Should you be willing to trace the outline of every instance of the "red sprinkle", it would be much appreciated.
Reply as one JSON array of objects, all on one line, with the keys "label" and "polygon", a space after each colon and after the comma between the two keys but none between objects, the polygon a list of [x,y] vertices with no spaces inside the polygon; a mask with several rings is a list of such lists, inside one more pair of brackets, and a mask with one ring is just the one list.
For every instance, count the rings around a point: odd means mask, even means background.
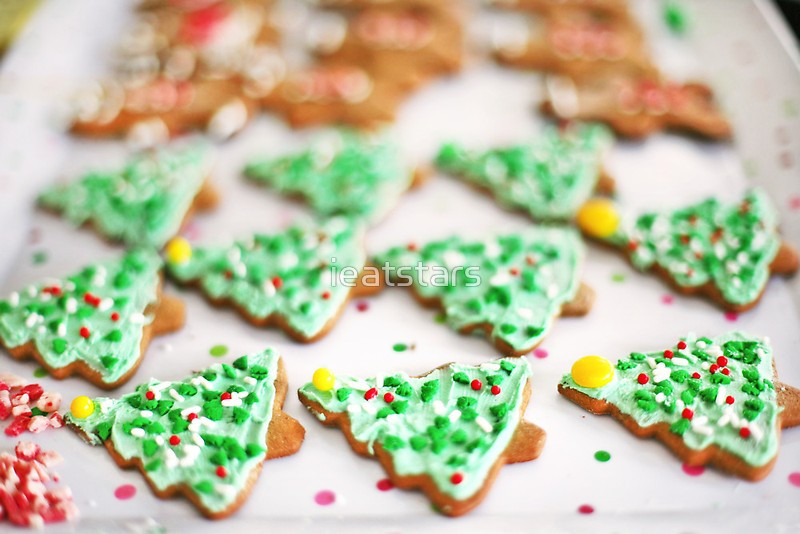
[{"label": "red sprinkle", "polygon": [[89,304],[95,307],[99,306],[101,298],[95,296],[88,292],[84,294],[84,301],[88,304]]},{"label": "red sprinkle", "polygon": [[719,368],[719,366],[715,364],[712,364],[709,368],[709,372],[712,374],[714,374]]},{"label": "red sprinkle", "polygon": [[640,373],[637,378],[638,383],[642,385],[646,384],[649,382],[649,378],[646,374],[642,373]]},{"label": "red sprinkle", "polygon": [[728,365],[728,359],[724,356],[719,356],[717,359],[717,363],[720,367],[724,367]]},{"label": "red sprinkle", "polygon": [[175,446],[180,445],[181,441],[180,437],[176,435],[172,435],[169,439],[169,441],[170,445]]},{"label": "red sprinkle", "polygon": [[722,374],[727,376],[730,375],[730,369],[726,367],[727,368],[723,368],[721,371]]},{"label": "red sprinkle", "polygon": [[694,413],[691,409],[687,408],[685,408],[682,412],[682,417],[689,420],[692,420]]},{"label": "red sprinkle", "polygon": [[220,396],[220,400],[227,400],[231,399],[231,393],[229,392],[223,392]]},{"label": "red sprinkle", "polygon": [[113,312],[110,317],[112,321],[116,322],[117,321],[119,320],[119,313],[115,312]]},{"label": "red sprinkle", "polygon": [[283,284],[283,280],[278,276],[276,276],[272,278],[272,282],[273,286],[277,289],[281,288]]},{"label": "red sprinkle", "polygon": [[509,271],[511,275],[515,276],[519,275],[520,271],[516,267],[512,267]]},{"label": "red sprinkle", "polygon": [[450,480],[452,484],[456,485],[460,484],[463,480],[464,478],[462,473],[456,472],[451,476]]},{"label": "red sprinkle", "polygon": [[479,380],[476,379],[471,382],[471,388],[476,391],[480,390],[482,386],[482,382]]},{"label": "red sprinkle", "polygon": [[371,400],[377,396],[378,392],[379,391],[375,388],[371,388],[365,392],[364,397],[365,400]]},{"label": "red sprinkle", "polygon": [[390,392],[388,392],[384,394],[383,398],[385,402],[390,403],[394,401],[394,395]]},{"label": "red sprinkle", "polygon": [[493,395],[497,395],[500,394],[501,390],[500,386],[494,385],[491,388],[491,392]]},{"label": "red sprinkle", "polygon": [[682,341],[682,340],[678,342],[677,347],[677,348],[681,350],[686,349],[687,345],[684,341]]},{"label": "red sprinkle", "polygon": [[701,376],[698,372],[694,372],[692,375],[692,378],[696,379],[700,379],[701,377]]},{"label": "red sprinkle", "polygon": [[746,439],[746,438],[750,437],[751,433],[750,429],[746,427],[744,427],[739,430],[739,433],[741,437]]},{"label": "red sprinkle", "polygon": [[672,350],[666,349],[663,354],[665,358],[669,359],[673,358],[674,354]]},{"label": "red sprinkle", "polygon": [[730,405],[734,403],[735,401],[734,397],[732,396],[727,396],[725,402]]},{"label": "red sprinkle", "polygon": [[155,398],[155,393],[152,391],[147,391],[145,395],[145,397],[149,400],[154,400]]},{"label": "red sprinkle", "polygon": [[526,258],[526,262],[527,264],[532,266],[536,264],[536,259],[531,256],[527,256]]},{"label": "red sprinkle", "polygon": [[86,327],[81,327],[79,331],[79,335],[85,339],[88,339],[90,336],[90,332],[88,328]]},{"label": "red sprinkle", "polygon": [[226,270],[224,274],[224,277],[227,279],[232,279],[233,275],[233,274],[230,270]]},{"label": "red sprinkle", "polygon": [[410,251],[416,251],[417,249],[417,245],[414,243],[409,243],[406,248]]},{"label": "red sprinkle", "polygon": [[326,291],[321,294],[322,299],[327,300],[329,299],[331,295],[330,292]]},{"label": "red sprinkle", "polygon": [[198,418],[198,414],[193,412],[188,414],[187,419],[190,422]]},{"label": "red sprinkle", "polygon": [[634,252],[638,247],[638,243],[634,241],[630,241],[627,246],[627,247],[630,252]]},{"label": "red sprinkle", "polygon": [[218,466],[216,469],[216,475],[221,478],[223,478],[227,476],[227,472],[224,466]]}]

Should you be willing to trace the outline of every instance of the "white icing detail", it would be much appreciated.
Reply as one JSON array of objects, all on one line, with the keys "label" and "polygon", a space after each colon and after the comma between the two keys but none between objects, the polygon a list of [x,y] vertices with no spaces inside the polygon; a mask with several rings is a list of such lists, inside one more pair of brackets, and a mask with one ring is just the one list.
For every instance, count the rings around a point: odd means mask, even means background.
[{"label": "white icing detail", "polygon": [[139,428],[137,427],[131,429],[130,432],[131,435],[138,438],[142,438],[145,436],[145,432],[143,428]]},{"label": "white icing detail", "polygon": [[193,433],[191,434],[192,438],[192,440],[198,447],[202,447],[206,444],[205,443],[202,437],[197,433]]},{"label": "white icing detail", "polygon": [[168,393],[175,401],[180,402],[182,402],[186,399],[181,395],[174,389],[169,389]]},{"label": "white icing detail", "polygon": [[178,458],[174,451],[170,447],[165,450],[165,464],[168,469],[172,469],[177,468],[180,462]]},{"label": "white icing detail", "polygon": [[580,111],[580,106],[578,94],[576,87],[572,80],[566,77],[554,76],[547,76],[545,79],[545,87],[548,98],[556,114],[563,118],[571,118],[576,116]]},{"label": "white icing detail", "polygon": [[666,399],[666,395],[662,392],[659,392],[655,397],[655,401],[659,403],[661,403]]},{"label": "white icing detail", "polygon": [[475,419],[475,423],[483,430],[488,433],[492,431],[493,429],[492,425],[484,418],[481,416],[479,416]]},{"label": "white icing detail", "polygon": [[76,299],[69,297],[71,298],[68,298],[65,304],[65,311],[69,314],[73,314],[77,311],[77,307],[78,305]]},{"label": "white icing detail", "polygon": [[448,418],[452,424],[453,423],[456,422],[461,416],[461,411],[457,409],[455,409],[449,414]]},{"label": "white icing detail", "polygon": [[239,98],[235,98],[224,105],[215,112],[209,121],[207,129],[211,136],[219,140],[228,139],[243,128],[246,124],[249,118],[249,112],[244,102]]},{"label": "white icing detail", "polygon": [[252,386],[257,384],[257,380],[254,378],[250,376],[246,376],[243,380],[245,383]]},{"label": "white icing detail", "polygon": [[13,307],[17,307],[19,305],[19,301],[20,297],[18,291],[17,293],[16,291],[11,293],[8,300],[9,304]]},{"label": "white icing detail", "polygon": [[137,122],[128,131],[126,138],[127,143],[134,149],[149,148],[167,141],[170,135],[169,130],[165,122],[160,117],[154,117]]},{"label": "white icing detail", "polygon": [[433,410],[436,415],[442,415],[446,412],[445,407],[441,400],[436,399],[438,400],[434,400],[432,404]]},{"label": "white icing detail", "polygon": [[141,416],[144,417],[148,418],[152,416],[153,414],[153,412],[149,410],[141,410],[140,413]]},{"label": "white icing detail", "polygon": [[674,365],[681,366],[685,366],[689,364],[689,362],[687,359],[679,357],[673,357],[671,361]]},{"label": "white icing detail", "polygon": [[647,363],[651,369],[653,369],[657,367],[657,363],[654,357],[647,357],[646,360]]}]

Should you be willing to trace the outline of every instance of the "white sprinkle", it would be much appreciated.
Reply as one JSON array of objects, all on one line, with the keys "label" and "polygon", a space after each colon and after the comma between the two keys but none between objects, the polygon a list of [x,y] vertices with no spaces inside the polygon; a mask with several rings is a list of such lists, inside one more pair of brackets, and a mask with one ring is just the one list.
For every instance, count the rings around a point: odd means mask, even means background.
[{"label": "white sprinkle", "polygon": [[13,307],[14,307],[18,306],[19,302],[19,293],[17,292],[12,292],[9,297],[9,304]]},{"label": "white sprinkle", "polygon": [[190,422],[188,429],[191,433],[196,433],[200,431],[202,426],[200,421],[197,418]]},{"label": "white sprinkle", "polygon": [[246,376],[243,380],[246,384],[251,385],[255,385],[257,384],[257,380],[254,378],[250,376]]},{"label": "white sprinkle", "polygon": [[51,301],[52,296],[50,293],[41,293],[39,297],[39,300],[43,302],[48,302],[50,299]]},{"label": "white sprinkle", "polygon": [[432,404],[434,413],[437,415],[443,415],[445,412],[445,407],[441,400],[436,399]]},{"label": "white sprinkle", "polygon": [[481,370],[492,371],[499,371],[500,369],[500,365],[496,363],[488,362],[480,365]]},{"label": "white sprinkle", "polygon": [[[225,484],[219,484],[215,486],[215,491],[219,494],[228,499],[231,499],[236,496],[237,490],[234,486]],[[337,496],[337,502],[338,500],[338,494]]]},{"label": "white sprinkle", "polygon": [[238,398],[233,397],[229,399],[222,400],[221,403],[223,407],[235,407],[240,406],[242,405],[242,401]]},{"label": "white sprinkle", "polygon": [[129,321],[133,324],[144,324],[146,320],[145,316],[143,314],[139,313],[134,313],[129,317]]},{"label": "white sprinkle", "polygon": [[461,411],[457,409],[451,412],[448,417],[448,418],[452,424],[453,423],[458,420],[461,416]]},{"label": "white sprinkle", "polygon": [[265,280],[262,285],[262,289],[266,297],[273,297],[276,293],[276,289],[274,285],[271,280]]},{"label": "white sprinkle", "polygon": [[168,392],[171,397],[176,401],[178,402],[182,402],[186,399],[181,395],[174,389],[170,389]]},{"label": "white sprinkle", "polygon": [[706,350],[706,352],[710,355],[715,357],[722,356],[723,352],[720,346],[718,345],[710,345]]},{"label": "white sprinkle", "polygon": [[517,314],[524,319],[529,320],[533,319],[534,315],[534,313],[532,309],[522,307],[517,310]]},{"label": "white sprinkle", "polygon": [[165,461],[166,467],[169,469],[173,469],[179,465],[179,460],[177,456],[171,448],[166,448],[165,453],[166,458]]},{"label": "white sprinkle", "polygon": [[321,412],[318,412],[314,414],[320,421],[324,421],[326,420],[326,416],[325,414]]},{"label": "white sprinkle", "polygon": [[656,402],[661,403],[665,400],[666,397],[664,393],[663,392],[659,392],[656,396],[655,398]]},{"label": "white sprinkle", "polygon": [[192,439],[195,444],[200,447],[204,447],[205,443],[202,437],[197,433],[192,433]]},{"label": "white sprinkle", "polygon": [[681,366],[685,366],[689,364],[689,362],[687,359],[678,357],[673,357],[671,362],[675,365]]},{"label": "white sprinkle", "polygon": [[106,311],[112,307],[113,305],[113,299],[107,298],[103,298],[100,302],[98,306],[98,310],[101,311]]},{"label": "white sprinkle", "polygon": [[701,362],[701,368],[705,370],[707,370],[711,367],[710,366],[709,362]]},{"label": "white sprinkle", "polygon": [[488,433],[492,431],[493,429],[492,425],[484,418],[482,416],[478,416],[475,420],[475,423],[483,430]]},{"label": "white sprinkle", "polygon": [[66,325],[64,322],[60,322],[57,328],[57,334],[60,338],[66,335]]},{"label": "white sprinkle", "polygon": [[725,403],[726,396],[726,392],[725,387],[721,385],[718,390],[717,395],[715,399],[716,404],[721,405]]},{"label": "white sprinkle", "polygon": [[33,297],[37,296],[38,292],[37,288],[34,286],[29,286],[27,289],[27,293],[29,297],[33,298]]},{"label": "white sprinkle", "polygon": [[691,423],[693,427],[696,426],[704,426],[706,425],[708,421],[708,417],[706,416],[696,416],[692,419]]},{"label": "white sprinkle", "polygon": [[678,411],[682,411],[685,407],[685,403],[680,399],[677,399],[676,402],[676,408]]},{"label": "white sprinkle", "polygon": [[189,414],[193,413],[197,413],[201,410],[201,406],[191,406],[186,408],[181,411],[181,417],[186,418]]},{"label": "white sprinkle", "polygon": [[709,436],[713,434],[713,430],[711,427],[707,426],[692,426],[692,430],[697,433]]},{"label": "white sprinkle", "polygon": [[213,385],[212,384],[212,383],[205,379],[205,378],[201,376],[197,376],[193,378],[190,381],[192,385],[198,386],[202,386],[206,389],[211,389]]},{"label": "white sprinkle", "polygon": [[115,402],[111,399],[107,399],[107,400],[101,402],[100,405],[101,413],[106,413],[110,410],[114,403]]},{"label": "white sprinkle", "polygon": [[32,313],[27,316],[25,323],[26,328],[32,328],[38,321],[40,317],[37,313]]},{"label": "white sprinkle", "polygon": [[490,280],[490,285],[495,286],[502,286],[507,285],[510,281],[510,274],[503,272],[499,272],[493,276]]},{"label": "white sprinkle", "polygon": [[216,427],[216,423],[213,421],[204,416],[201,416],[194,420],[199,421],[203,426],[210,428]]},{"label": "white sprinkle", "polygon": [[143,428],[137,428],[132,428],[130,432],[131,435],[138,438],[142,438],[145,436],[145,432]]},{"label": "white sprinkle", "polygon": [[718,426],[723,427],[729,423],[730,421],[730,417],[729,413],[726,412],[718,419],[717,424]]},{"label": "white sprinkle", "polygon": [[40,334],[45,334],[47,330],[45,326],[44,325],[40,325],[37,329],[37,333]]},{"label": "white sprinkle", "polygon": [[657,365],[655,358],[651,357],[647,357],[646,360],[647,364],[649,365],[651,369],[653,369],[658,366]]},{"label": "white sprinkle", "polygon": [[697,347],[702,349],[706,347],[707,346],[707,342],[703,340],[699,340],[695,343]]},{"label": "white sprinkle", "polygon": [[756,441],[760,441],[763,437],[763,432],[761,428],[756,424],[751,424],[748,428],[750,429],[751,435]]},{"label": "white sprinkle", "polygon": [[155,439],[156,444],[159,446],[163,446],[165,442],[164,438],[161,436],[156,436]]},{"label": "white sprinkle", "polygon": [[153,414],[153,412],[149,410],[141,410],[140,413],[141,416],[147,418],[151,417]]}]

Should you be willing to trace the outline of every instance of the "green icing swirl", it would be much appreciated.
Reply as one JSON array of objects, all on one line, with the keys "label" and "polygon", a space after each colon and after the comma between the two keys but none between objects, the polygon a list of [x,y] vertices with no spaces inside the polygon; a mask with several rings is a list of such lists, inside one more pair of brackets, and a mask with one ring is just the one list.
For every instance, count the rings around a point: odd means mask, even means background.
[{"label": "green icing swirl", "polygon": [[346,215],[371,222],[378,220],[394,206],[402,194],[411,184],[413,175],[404,164],[396,146],[378,137],[344,131],[327,137],[303,152],[281,157],[256,159],[246,166],[244,174],[251,179],[265,184],[283,194],[302,196],[315,212],[323,216]]},{"label": "green icing swirl", "polygon": [[513,209],[522,209],[536,220],[567,220],[572,218],[581,206],[594,192],[601,172],[602,158],[613,140],[609,130],[602,125],[592,124],[578,124],[562,133],[554,127],[546,129],[541,137],[528,144],[497,148],[482,152],[472,152],[454,143],[442,145],[435,162],[439,168],[477,186],[489,190],[502,206]]},{"label": "green icing swirl", "polygon": [[[162,263],[158,255],[151,251],[140,250],[130,252],[121,259],[89,266],[63,280],[50,280],[32,285],[0,301],[0,337],[6,347],[15,348],[32,341],[47,365],[55,369],[61,369],[75,362],[82,362],[99,374],[103,382],[110,384],[116,382],[138,363],[141,357],[140,347],[144,326],[152,321],[152,317],[143,315],[148,306],[156,304]],[[88,328],[88,339],[81,335],[81,328]]]},{"label": "green icing swirl", "polygon": [[667,271],[677,284],[686,287],[698,287],[710,282],[718,288],[726,301],[734,304],[745,305],[757,299],[768,282],[771,264],[782,244],[777,228],[777,216],[766,194],[760,188],[747,191],[741,203],[727,205],[714,198],[667,213],[645,213],[633,221],[625,221],[608,240],[617,246],[626,247],[633,266],[641,270],[649,269],[657,265]]},{"label": "green icing swirl", "polygon": [[168,262],[167,267],[170,274],[182,283],[197,283],[212,300],[229,300],[256,319],[264,319],[274,314],[285,320],[290,328],[307,339],[313,337],[325,328],[336,316],[349,297],[351,288],[343,284],[337,275],[341,269],[349,267],[360,273],[365,264],[365,254],[362,245],[362,232],[358,226],[344,218],[332,218],[317,227],[293,227],[274,235],[256,234],[248,240],[238,241],[227,247],[194,247],[190,260],[180,263]]},{"label": "green icing swirl", "polygon": [[207,150],[199,145],[182,149],[161,149],[136,155],[120,171],[106,172],[91,172],[75,182],[53,186],[43,192],[38,201],[45,207],[58,211],[75,226],[87,223],[92,223],[102,235],[132,245],[148,245],[160,248],[179,231],[182,222],[195,197],[210,173],[210,158]]},{"label": "green icing swirl", "polygon": [[[410,279],[416,292],[424,299],[440,299],[449,326],[457,330],[484,324],[491,325],[491,340],[501,340],[517,351],[529,350],[547,334],[562,305],[574,298],[579,286],[579,268],[583,255],[583,245],[575,230],[559,227],[534,227],[520,233],[501,236],[481,242],[472,242],[456,237],[429,243],[419,248],[395,247],[375,257],[376,266],[408,269],[402,272],[392,271],[388,275],[394,282],[407,283],[400,278]],[[442,283],[433,278],[428,279],[426,273],[434,273],[433,269],[447,269],[449,283]],[[464,267],[474,267],[480,283],[473,284],[474,278],[464,271]],[[420,263],[430,270],[418,270],[414,267]]]},{"label": "green icing swirl", "polygon": [[[400,373],[382,378],[368,378],[336,377],[334,389],[322,392],[309,383],[298,389],[301,400],[319,403],[327,413],[347,413],[353,439],[366,444],[371,454],[376,443],[391,455],[395,472],[401,476],[428,475],[441,492],[458,500],[466,500],[482,488],[491,468],[509,444],[522,417],[520,410],[530,372],[527,359],[502,359],[476,366],[467,366],[454,363],[417,378]],[[365,393],[372,388],[377,388],[377,395],[371,400],[365,399]],[[455,485],[450,478],[457,472],[463,475],[463,481]],[[471,388],[471,381],[478,379],[481,383],[480,391]],[[384,395],[388,392],[394,396],[393,402],[386,402]],[[494,384],[501,389],[496,395],[490,391]]]},{"label": "green icing swirl", "polygon": [[[766,339],[758,339],[739,332],[731,332],[714,339],[690,335],[685,338],[686,349],[672,348],[673,358],[665,358],[664,352],[632,353],[629,358],[618,360],[613,380],[607,385],[597,388],[585,388],[576,384],[569,373],[562,378],[561,386],[579,391],[592,398],[604,400],[616,406],[622,413],[631,416],[642,428],[658,423],[667,423],[673,433],[680,434],[687,448],[698,450],[714,445],[756,467],[767,464],[777,454],[779,438],[778,415],[781,410],[773,384],[774,376],[772,351]],[[717,361],[720,356],[727,358],[728,375],[724,375]],[[691,421],[682,414],[685,407],[693,411]],[[639,384],[638,377],[643,373],[649,378],[646,384]],[[739,431],[745,425],[751,434],[743,438]],[[733,405],[726,402],[728,395],[734,398]],[[717,366],[712,374],[711,365]],[[700,378],[692,378],[697,372]]]},{"label": "green icing swirl", "polygon": [[[266,459],[268,427],[272,419],[279,357],[271,348],[259,353],[241,357],[229,365],[224,363],[216,364],[181,381],[165,382],[153,379],[137,387],[135,391],[118,399],[94,398],[95,411],[82,420],[68,413],[65,421],[80,430],[89,443],[97,445],[109,440],[119,455],[126,460],[140,460],[148,478],[159,491],[175,485],[184,485],[194,492],[204,507],[212,512],[221,512],[237,502],[239,494],[249,485],[252,472]],[[175,435],[181,442],[173,446],[169,439]],[[217,472],[219,465],[225,469],[225,476],[221,478]],[[225,392],[233,397],[228,400],[219,400]],[[189,413],[196,413],[197,417],[190,421]],[[153,399],[148,399],[147,393],[152,392]]]}]

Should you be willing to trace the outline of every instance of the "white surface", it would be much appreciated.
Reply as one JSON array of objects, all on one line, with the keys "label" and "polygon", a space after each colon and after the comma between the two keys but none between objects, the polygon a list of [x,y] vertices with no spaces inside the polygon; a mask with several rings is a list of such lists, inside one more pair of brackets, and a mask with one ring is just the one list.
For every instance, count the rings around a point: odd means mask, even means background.
[{"label": "white surface", "polygon": [[[268,462],[248,502],[235,517],[221,524],[203,521],[185,500],[161,501],[151,495],[138,472],[120,471],[102,448],[91,448],[67,430],[45,432],[34,440],[63,454],[62,481],[72,487],[83,518],[75,530],[146,530],[160,524],[173,530],[199,531],[237,528],[411,532],[418,529],[457,529],[461,532],[542,529],[548,531],[641,531],[796,530],[800,524],[800,489],[787,483],[787,474],[800,470],[800,430],[785,431],[779,459],[769,479],[755,485],[708,470],[700,478],[684,475],[680,463],[657,442],[637,440],[609,417],[593,417],[557,395],[556,383],[577,357],[592,353],[615,359],[633,350],[655,350],[670,345],[689,330],[712,335],[734,328],[771,337],[782,381],[800,385],[800,320],[786,281],[772,280],[760,306],[732,323],[706,300],[676,296],[672,306],[660,301],[670,291],[659,279],[634,272],[615,254],[590,246],[583,277],[597,292],[597,304],[586,318],[560,320],[542,346],[550,355],[544,359],[533,358],[534,392],[526,417],[548,431],[545,453],[534,462],[504,467],[484,503],[465,518],[454,520],[434,514],[420,492],[377,491],[374,484],[385,476],[378,463],[353,454],[339,431],[323,428],[299,403],[294,392],[321,365],[343,374],[370,375],[400,369],[417,374],[451,360],[474,364],[495,356],[485,339],[463,337],[434,322],[435,312],[420,309],[403,289],[390,289],[370,301],[369,311],[360,314],[352,303],[328,337],[313,345],[296,345],[279,331],[252,328],[231,311],[211,309],[196,293],[167,290],[184,298],[188,311],[187,325],[179,333],[155,339],[137,374],[119,392],[126,392],[150,376],[175,380],[218,360],[208,355],[211,345],[226,344],[231,349],[224,362],[271,344],[283,353],[291,384],[285,410],[307,427],[306,441],[297,456]],[[30,201],[43,184],[90,168],[115,164],[126,154],[122,143],[73,140],[57,131],[52,101],[66,88],[101,70],[110,45],[129,14],[122,3],[97,0],[50,0],[39,13],[0,70],[0,222],[7,231],[0,236],[0,295],[46,276],[61,276],[95,259],[120,254],[88,231],[71,229],[65,222],[34,210]],[[412,162],[427,162],[443,140],[456,139],[478,148],[534,136],[542,121],[532,112],[539,96],[539,76],[506,71],[477,59],[459,77],[432,84],[413,96],[402,109],[395,132]],[[621,143],[611,154],[608,167],[617,180],[620,198],[634,209],[675,205],[719,191],[733,199],[747,184],[740,160],[731,146],[704,143],[669,135],[657,135],[642,143]],[[224,194],[217,211],[195,218],[190,234],[200,241],[223,241],[252,232],[279,229],[304,209],[242,180],[239,171],[249,155],[280,152],[299,145],[309,134],[293,132],[275,117],[261,116],[240,136],[220,147],[215,183]],[[411,240],[420,242],[455,232],[467,235],[507,231],[530,224],[525,217],[502,211],[488,198],[447,177],[438,176],[422,189],[409,193],[387,220],[369,234],[370,251]],[[783,53],[751,3],[704,0],[696,5],[695,33],[709,25],[719,29],[703,37],[700,50],[707,53],[732,33],[760,35],[747,45],[760,51],[771,45],[772,62],[784,70],[766,74],[791,78],[776,91],[797,89],[798,75],[778,55]],[[737,109],[735,117],[745,152],[771,140],[776,112],[742,118],[746,111]],[[654,29],[659,50],[669,49],[671,72],[696,74],[704,64],[689,47]],[[770,171],[770,189],[781,209],[797,191],[797,171],[783,170],[783,183]],[[60,381],[36,380],[69,398],[102,393],[78,378]],[[30,378],[37,365],[0,356],[0,367]],[[733,71],[722,87],[726,102],[736,102],[742,91]],[[658,1],[639,4],[649,26],[659,27]],[[139,489],[134,500],[117,501],[112,491],[125,482]],[[325,508],[314,503],[314,494],[324,488],[336,492],[337,502]],[[796,159],[798,118],[785,119]],[[724,24],[711,13],[747,19],[748,27]],[[785,227],[798,236],[798,212],[786,213]],[[42,249],[49,255],[46,264],[33,266],[31,255]],[[592,456],[601,449],[611,452],[611,461],[599,464]],[[596,513],[583,517],[575,510],[584,503],[595,507]],[[416,346],[400,354],[391,349],[398,341]],[[0,434],[0,449],[11,449],[14,441]],[[752,159],[760,163],[773,155],[759,154]],[[625,282],[612,282],[613,274],[623,274]]]}]

